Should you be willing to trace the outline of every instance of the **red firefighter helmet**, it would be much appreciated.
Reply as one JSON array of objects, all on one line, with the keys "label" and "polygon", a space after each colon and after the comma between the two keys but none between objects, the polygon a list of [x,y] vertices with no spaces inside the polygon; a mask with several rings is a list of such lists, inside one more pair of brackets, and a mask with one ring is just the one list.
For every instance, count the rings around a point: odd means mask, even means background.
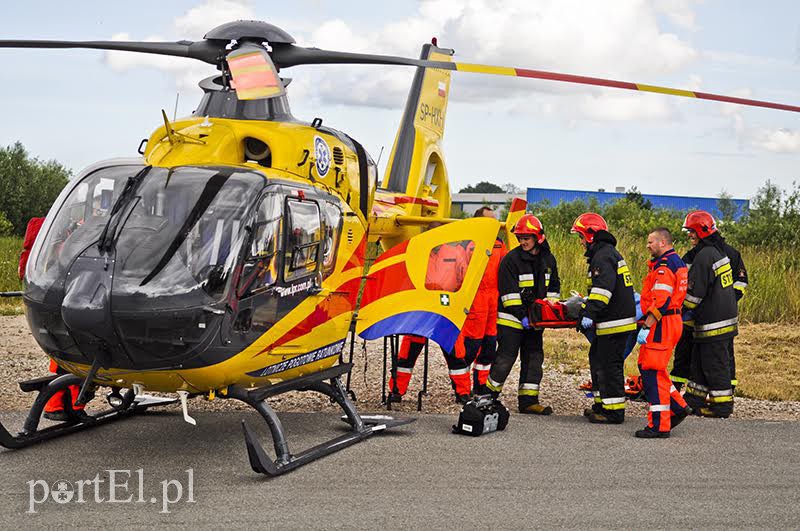
[{"label": "red firefighter helmet", "polygon": [[535,236],[538,244],[542,244],[545,239],[544,229],[542,224],[538,218],[531,214],[524,214],[518,221],[513,230],[513,233],[518,237],[521,235],[528,235]]},{"label": "red firefighter helmet", "polygon": [[571,233],[580,233],[589,244],[593,243],[594,235],[601,230],[608,230],[607,224],[603,217],[596,213],[589,212],[580,215],[574,222],[571,229]]},{"label": "red firefighter helmet", "polygon": [[717,230],[716,224],[712,215],[705,211],[694,211],[689,213],[686,217],[682,227],[683,231],[695,231],[698,237],[702,239],[718,231]]}]

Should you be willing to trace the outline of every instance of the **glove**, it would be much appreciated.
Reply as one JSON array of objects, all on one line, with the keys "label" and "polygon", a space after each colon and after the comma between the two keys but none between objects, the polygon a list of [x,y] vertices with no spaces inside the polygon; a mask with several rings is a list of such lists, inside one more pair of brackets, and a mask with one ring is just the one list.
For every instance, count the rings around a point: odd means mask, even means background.
[{"label": "glove", "polygon": [[686,309],[682,311],[682,321],[684,322],[689,321],[693,321],[695,318],[695,314],[694,310],[686,310]]},{"label": "glove", "polygon": [[523,329],[530,329],[531,327],[529,320],[530,319],[526,316],[527,317],[523,317],[521,323],[522,323]]},{"label": "glove", "polygon": [[637,342],[639,345],[643,345],[647,343],[647,340],[650,330],[649,328],[642,327],[639,331],[637,337]]},{"label": "glove", "polygon": [[591,318],[587,317],[583,317],[581,321],[581,328],[585,330],[587,330],[593,327],[595,325],[594,324]]}]

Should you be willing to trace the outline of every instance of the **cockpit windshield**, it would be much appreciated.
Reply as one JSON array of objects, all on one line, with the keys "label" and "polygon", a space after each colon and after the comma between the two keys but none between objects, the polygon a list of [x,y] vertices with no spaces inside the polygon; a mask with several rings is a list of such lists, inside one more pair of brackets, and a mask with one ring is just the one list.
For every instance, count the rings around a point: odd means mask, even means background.
[{"label": "cockpit windshield", "polygon": [[[160,306],[202,304],[221,298],[245,234],[241,229],[245,215],[266,182],[260,174],[234,168],[195,167],[153,168],[142,177],[142,166],[116,166],[91,173],[75,186],[64,200],[37,256],[30,259],[37,262],[28,278],[28,282],[46,290],[64,277],[73,260],[91,245],[96,245],[105,231],[104,247],[116,249],[111,303],[119,310],[141,308],[141,304]],[[109,217],[123,190],[132,186],[130,177],[141,176],[134,191],[129,190],[130,198]],[[187,298],[191,292],[197,296]]]}]

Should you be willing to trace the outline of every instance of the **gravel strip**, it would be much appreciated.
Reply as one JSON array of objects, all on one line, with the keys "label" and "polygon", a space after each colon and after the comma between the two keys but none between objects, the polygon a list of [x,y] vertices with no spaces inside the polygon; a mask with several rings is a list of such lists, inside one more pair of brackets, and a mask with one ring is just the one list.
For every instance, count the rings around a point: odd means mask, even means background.
[{"label": "gravel strip", "polygon": [[[7,411],[22,411],[28,408],[33,397],[20,391],[16,382],[47,374],[47,360],[29,333],[24,316],[0,317],[0,409]],[[383,366],[383,341],[364,342],[357,339],[354,354],[351,387],[356,396],[360,410],[374,412],[385,408],[381,403],[381,389]],[[554,367],[546,365],[541,390],[542,403],[553,407],[556,415],[579,415],[591,403],[576,386],[588,378],[588,368],[578,374],[567,374]],[[423,399],[423,413],[445,413],[457,415],[459,408],[455,403],[443,357],[438,346],[432,344],[430,349],[428,393]],[[768,401],[737,397],[734,418],[785,421],[800,421],[800,401]],[[324,397],[313,393],[292,392],[269,400],[278,411],[336,410]],[[416,393],[422,389],[422,355],[403,403],[392,405],[395,411],[416,412]],[[191,405],[192,409],[209,410],[247,410],[247,406],[234,401],[220,400],[211,401],[195,400]],[[518,384],[518,370],[516,366],[505,385],[504,402],[513,412],[516,408],[515,391]],[[646,416],[646,403],[630,402],[626,414],[633,417]]]}]

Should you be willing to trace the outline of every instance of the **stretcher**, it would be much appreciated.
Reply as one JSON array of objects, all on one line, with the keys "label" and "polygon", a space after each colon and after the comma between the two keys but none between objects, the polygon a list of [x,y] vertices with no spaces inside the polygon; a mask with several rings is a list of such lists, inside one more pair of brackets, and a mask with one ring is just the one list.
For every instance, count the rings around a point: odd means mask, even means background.
[{"label": "stretcher", "polygon": [[576,328],[580,312],[580,307],[583,301],[582,297],[576,295],[564,301],[548,299],[537,299],[529,307],[529,321],[532,327],[539,329],[548,328]]}]

